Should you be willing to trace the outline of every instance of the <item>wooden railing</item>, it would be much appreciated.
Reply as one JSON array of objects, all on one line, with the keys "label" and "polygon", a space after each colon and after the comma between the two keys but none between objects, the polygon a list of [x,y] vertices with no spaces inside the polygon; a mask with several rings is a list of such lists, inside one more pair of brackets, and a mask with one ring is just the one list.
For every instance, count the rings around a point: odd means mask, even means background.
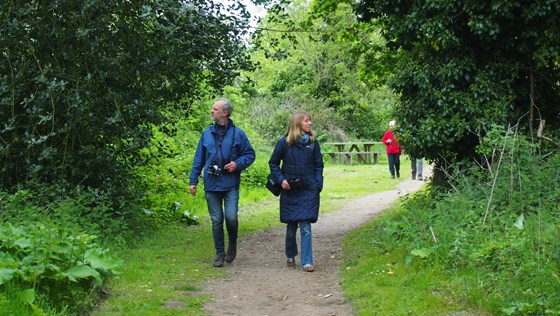
[{"label": "wooden railing", "polygon": [[375,164],[379,164],[380,151],[375,151],[374,148],[377,145],[382,145],[382,142],[337,142],[335,143],[326,143],[321,145],[326,147],[329,146],[336,148],[334,151],[324,151],[322,154],[330,157],[331,163],[350,164],[356,163]]}]

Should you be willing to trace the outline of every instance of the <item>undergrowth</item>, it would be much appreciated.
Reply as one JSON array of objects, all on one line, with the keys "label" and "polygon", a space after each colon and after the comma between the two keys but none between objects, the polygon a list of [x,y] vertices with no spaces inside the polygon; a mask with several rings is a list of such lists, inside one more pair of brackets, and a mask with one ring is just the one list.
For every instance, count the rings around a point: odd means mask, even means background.
[{"label": "undergrowth", "polygon": [[[405,265],[409,274],[438,272],[432,281],[438,290],[432,294],[450,293],[454,299],[494,314],[517,315],[560,315],[560,189],[560,155],[542,155],[539,144],[530,143],[523,137],[499,129],[493,131],[481,144],[479,150],[487,159],[485,164],[474,165],[451,176],[451,191],[442,192],[434,188],[404,199],[401,208],[380,219],[360,233],[368,238],[362,242],[351,236],[346,243],[359,242],[358,251],[350,246],[347,266],[353,266],[353,260],[369,247],[373,257],[398,255],[392,259],[397,266]],[[355,270],[376,271],[382,259],[358,269],[353,268],[344,272],[349,297],[356,302],[360,292],[372,289],[358,278]],[[414,287],[413,283],[408,283],[403,288]],[[395,300],[389,300],[388,305],[394,304]]]}]

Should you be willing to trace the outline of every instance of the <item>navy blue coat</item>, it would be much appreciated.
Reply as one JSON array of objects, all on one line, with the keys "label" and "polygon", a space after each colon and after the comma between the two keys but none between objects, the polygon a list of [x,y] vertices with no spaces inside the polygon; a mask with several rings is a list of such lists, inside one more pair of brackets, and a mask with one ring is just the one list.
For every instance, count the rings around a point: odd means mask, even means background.
[{"label": "navy blue coat", "polygon": [[[193,161],[190,177],[190,185],[197,185],[199,181],[199,177],[204,168],[203,178],[205,191],[224,191],[239,190],[241,172],[251,165],[255,159],[255,152],[243,130],[235,126],[232,120],[230,119],[227,131],[221,143],[221,151],[218,147],[216,140],[216,126],[213,124],[203,131],[198,144]],[[223,170],[220,176],[208,174],[208,166],[214,162],[223,168],[223,162],[228,159],[236,162],[237,166],[237,170],[232,173]]]},{"label": "navy blue coat", "polygon": [[269,165],[271,173],[280,184],[285,179],[292,177],[298,178],[303,184],[303,189],[282,190],[280,197],[280,221],[285,223],[305,221],[316,222],[318,218],[320,202],[320,193],[323,187],[323,170],[324,166],[321,152],[319,144],[316,142],[304,144],[298,143],[288,146],[286,143],[286,137],[282,137],[278,142],[269,161]]}]

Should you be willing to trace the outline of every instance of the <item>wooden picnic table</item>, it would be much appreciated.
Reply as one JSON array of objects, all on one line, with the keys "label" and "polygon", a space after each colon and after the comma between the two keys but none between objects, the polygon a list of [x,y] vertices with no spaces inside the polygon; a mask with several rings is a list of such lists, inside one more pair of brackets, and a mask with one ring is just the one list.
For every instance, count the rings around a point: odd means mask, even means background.
[{"label": "wooden picnic table", "polygon": [[332,163],[340,163],[351,164],[355,161],[365,163],[372,163],[376,164],[379,163],[379,158],[380,152],[376,151],[372,151],[375,145],[381,145],[383,142],[333,142],[323,144],[333,146],[337,149],[333,152],[323,152],[324,155],[329,155]]}]

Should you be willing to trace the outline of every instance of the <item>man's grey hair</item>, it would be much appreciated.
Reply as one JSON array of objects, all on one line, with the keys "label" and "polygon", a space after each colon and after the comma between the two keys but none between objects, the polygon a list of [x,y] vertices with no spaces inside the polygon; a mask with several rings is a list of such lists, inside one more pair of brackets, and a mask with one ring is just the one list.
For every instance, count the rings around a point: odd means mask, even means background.
[{"label": "man's grey hair", "polygon": [[222,110],[228,112],[228,117],[230,117],[233,111],[233,107],[232,103],[229,99],[225,98],[220,98],[216,101],[218,101],[222,102]]}]

